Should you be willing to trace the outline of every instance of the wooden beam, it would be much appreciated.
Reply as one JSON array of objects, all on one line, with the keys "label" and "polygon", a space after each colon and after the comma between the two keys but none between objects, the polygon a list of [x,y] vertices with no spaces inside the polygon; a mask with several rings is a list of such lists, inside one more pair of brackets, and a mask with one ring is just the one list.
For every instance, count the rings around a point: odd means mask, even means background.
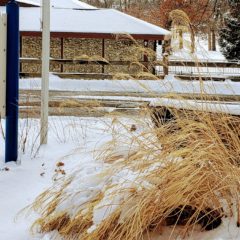
[{"label": "wooden beam", "polygon": [[[69,72],[61,73],[54,72],[52,73],[62,78],[75,79],[87,79],[91,80],[100,79],[112,79],[113,75],[114,74],[92,73],[73,73]],[[213,77],[207,76],[201,75],[203,76],[195,75],[180,75],[174,74],[175,77],[185,81],[197,81],[201,78],[202,81],[222,81],[222,82],[226,80],[226,77],[222,77],[214,76]],[[20,76],[24,78],[35,77],[41,77],[41,73],[33,72],[24,72],[20,73]],[[240,78],[237,76],[227,76],[227,79],[231,79],[231,80],[236,82],[240,82]],[[157,76],[159,79],[163,79],[164,77],[163,75],[159,75]],[[138,76],[133,75],[134,78]]]},{"label": "wooden beam", "polygon": [[[61,38],[61,59],[64,59],[64,38]],[[59,71],[63,72],[64,68],[64,66],[65,65],[61,64],[61,70]]]},{"label": "wooden beam", "polygon": [[[144,53],[143,60],[143,62],[146,62],[148,64],[145,64],[146,70],[144,67],[144,72],[148,72],[149,68],[149,62],[148,55]],[[149,41],[148,40],[144,40],[144,47],[147,48],[149,47]]]},{"label": "wooden beam", "polygon": [[[102,57],[105,58],[105,39],[102,39]],[[105,73],[105,68],[103,63],[102,68],[102,73]]]},{"label": "wooden beam", "polygon": [[[109,61],[109,62],[101,60],[99,61],[86,60],[74,59],[50,59],[51,64],[52,63],[65,64],[72,65],[76,64],[91,65],[110,65],[108,64],[117,65],[130,65],[131,63],[131,61]],[[32,63],[36,63],[41,64],[41,59],[37,58],[22,58],[19,60],[23,63],[27,63],[31,64]],[[147,62],[141,61],[140,62],[140,63],[145,64],[147,64]]]},{"label": "wooden beam", "polygon": [[[23,39],[22,35],[21,37],[20,35],[20,58],[21,58],[23,54],[22,53]],[[20,72],[22,72],[22,64],[20,60]]]},{"label": "wooden beam", "polygon": [[[117,39],[115,38],[122,39],[129,39],[129,37],[125,34],[126,35],[122,34],[104,33],[87,33],[69,32],[51,32],[51,37],[56,38],[84,38],[103,39]],[[131,35],[134,39],[138,39],[145,40],[143,39],[152,40],[164,40],[164,35],[136,34],[131,34]],[[39,31],[21,31],[21,36],[29,36],[34,37],[41,36],[41,32]]]},{"label": "wooden beam", "polygon": [[240,64],[237,62],[217,62],[203,61],[199,62],[193,61],[185,61],[173,60],[169,60],[169,66],[179,66],[196,67],[217,67],[234,68],[240,68]]},{"label": "wooden beam", "polygon": [[[154,45],[153,49],[155,53],[155,57],[157,58],[157,42],[155,39],[154,44]],[[152,74],[156,75],[156,66],[152,66]]]},{"label": "wooden beam", "polygon": [[[169,66],[174,66],[195,67],[213,67],[234,68],[240,68],[240,64],[236,62],[200,62],[196,63],[195,61],[185,61],[169,60]],[[105,65],[109,65],[107,64],[116,65],[127,65],[131,64],[131,61],[108,61],[110,62],[102,61],[81,60],[79,59],[50,59],[51,64],[52,63],[65,64],[90,64],[94,65],[95,64],[100,65],[98,64]],[[20,60],[21,63],[36,63],[41,64],[41,59],[37,58],[23,58],[23,56]],[[162,66],[162,63],[158,61],[155,61],[151,64],[154,66]],[[149,62],[145,61],[138,61],[143,64],[147,64]]]}]

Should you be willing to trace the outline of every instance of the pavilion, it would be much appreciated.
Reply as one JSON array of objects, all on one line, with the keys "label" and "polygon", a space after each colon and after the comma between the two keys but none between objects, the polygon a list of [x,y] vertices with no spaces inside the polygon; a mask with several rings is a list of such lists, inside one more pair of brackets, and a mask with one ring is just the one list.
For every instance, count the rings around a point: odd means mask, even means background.
[{"label": "pavilion", "polygon": [[[110,61],[123,61],[126,49],[132,44],[128,37],[119,40],[117,36],[126,36],[130,35],[137,41],[139,45],[156,50],[156,42],[164,40],[165,36],[170,34],[167,30],[116,10],[112,9],[102,9],[96,8],[88,4],[75,0],[51,0],[51,58],[58,59],[76,59],[85,56],[100,56]],[[21,58],[41,58],[41,0],[17,0],[20,6],[20,24],[21,46]],[[77,64],[73,65],[56,63],[51,63],[51,71],[58,72],[81,72],[98,73],[118,71],[125,72],[129,71],[128,66],[109,66],[91,65],[85,66]],[[29,64],[25,62],[21,66],[22,72],[40,72],[40,63]],[[7,0],[0,0],[0,10],[4,11],[4,6]],[[143,62],[147,60],[146,56],[141,56],[139,60]]]}]

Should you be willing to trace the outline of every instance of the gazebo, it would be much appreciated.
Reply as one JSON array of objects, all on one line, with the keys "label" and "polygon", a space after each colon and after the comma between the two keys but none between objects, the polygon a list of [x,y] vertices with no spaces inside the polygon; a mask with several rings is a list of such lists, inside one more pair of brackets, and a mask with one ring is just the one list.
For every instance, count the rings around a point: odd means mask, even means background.
[{"label": "gazebo", "polygon": [[[141,46],[148,47],[155,51],[157,41],[161,41],[170,33],[166,30],[154,25],[123,13],[113,9],[99,9],[85,3],[75,0],[52,0],[51,3],[51,65],[51,71],[55,72],[82,73],[98,73],[129,72],[129,67],[126,63],[126,58],[127,49],[133,44],[131,38]],[[21,56],[23,58],[21,66],[21,71],[31,73],[40,73],[41,43],[41,0],[18,0],[20,7]],[[91,64],[83,65],[78,60],[92,57],[106,59],[111,65],[103,66],[105,62],[98,64]],[[144,55],[140,55],[139,61],[148,62],[148,57]],[[0,1],[2,6],[7,1]]]}]

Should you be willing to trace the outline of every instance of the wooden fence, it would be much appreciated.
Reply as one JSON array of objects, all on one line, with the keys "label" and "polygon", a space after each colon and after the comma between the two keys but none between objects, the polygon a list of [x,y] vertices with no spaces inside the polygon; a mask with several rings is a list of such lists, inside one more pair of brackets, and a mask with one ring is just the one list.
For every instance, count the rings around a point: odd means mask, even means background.
[{"label": "wooden fence", "polygon": [[[155,68],[154,74],[159,76],[159,78],[163,78],[166,73],[170,73],[174,74],[181,79],[192,80],[200,79],[199,77],[204,80],[209,80],[224,81],[226,78],[231,80],[240,81],[240,62],[210,61],[203,61],[199,62],[191,61],[170,60],[166,62],[164,61],[147,62],[149,61],[140,61],[138,62],[147,67],[151,65],[151,66]],[[53,73],[65,78],[78,78],[101,79],[111,79],[113,75],[104,72],[100,73],[79,73],[63,72],[63,65],[99,65],[103,66],[107,65],[120,66],[130,66],[131,61],[109,61],[101,60],[97,61],[81,59],[55,59],[51,58],[49,62],[61,65],[61,71]],[[36,64],[41,64],[41,59],[37,58],[21,58],[20,63]],[[21,72],[21,76],[28,77],[39,77],[40,73]],[[217,70],[211,73],[211,71],[209,71],[213,69]]]}]

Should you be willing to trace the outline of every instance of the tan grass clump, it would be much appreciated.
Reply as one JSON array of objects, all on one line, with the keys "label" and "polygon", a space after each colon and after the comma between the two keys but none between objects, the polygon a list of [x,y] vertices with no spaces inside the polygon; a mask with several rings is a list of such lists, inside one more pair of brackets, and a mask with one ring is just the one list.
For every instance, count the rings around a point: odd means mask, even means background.
[{"label": "tan grass clump", "polygon": [[95,62],[101,62],[107,64],[109,64],[109,61],[101,56],[97,55],[90,56],[88,55],[82,54],[84,55],[76,56],[75,56],[73,60],[76,61],[80,61]]},{"label": "tan grass clump", "polygon": [[159,78],[153,74],[149,72],[139,72],[136,76],[137,79],[144,80],[159,80]]},{"label": "tan grass clump", "polygon": [[178,26],[188,26],[191,22],[188,16],[184,11],[176,9],[176,10],[171,11],[169,15],[169,16],[172,21],[173,25]]},{"label": "tan grass clump", "polygon": [[172,22],[172,27],[179,31],[180,35],[180,45],[183,45],[182,33],[188,31],[190,32],[191,36],[191,53],[194,53],[195,49],[195,35],[194,30],[189,17],[188,16],[183,10],[182,10],[177,9],[170,12],[169,17]]},{"label": "tan grass clump", "polygon": [[[94,196],[82,206],[78,206],[74,216],[68,215],[69,209],[59,211],[58,206],[66,200],[70,200],[76,197],[76,193],[66,194],[64,190],[76,176],[71,176],[71,180],[67,180],[57,184],[59,191],[45,193],[33,203],[33,208],[39,210],[42,215],[36,224],[42,233],[52,230],[57,230],[65,239],[98,240],[138,240],[155,233],[164,232],[164,226],[173,225],[182,225],[182,236],[195,228],[198,223],[204,230],[209,230],[221,224],[222,215],[232,216],[237,210],[240,188],[239,184],[240,178],[240,117],[220,113],[214,114],[209,112],[195,111],[188,111],[169,109],[172,120],[164,119],[161,114],[155,112],[151,114],[155,121],[155,127],[150,127],[139,134],[130,134],[132,143],[135,147],[133,152],[125,157],[121,156],[105,171],[96,176],[100,179],[108,179],[105,183],[103,190]],[[102,208],[106,210],[106,215],[101,222],[96,222],[96,212]],[[123,171],[125,181],[120,177],[118,185],[110,179]],[[102,160],[107,159],[108,156],[113,157],[109,146],[107,154],[101,154]],[[127,178],[129,171],[134,178]],[[78,192],[79,197],[84,193]]]},{"label": "tan grass clump", "polygon": [[130,80],[135,78],[129,74],[125,73],[117,73],[113,75],[112,79],[119,80]]},{"label": "tan grass clump", "polygon": [[59,108],[67,108],[65,107],[72,108],[87,108],[100,107],[102,106],[100,102],[95,100],[81,101],[77,100],[69,99],[64,101],[59,104]]}]

